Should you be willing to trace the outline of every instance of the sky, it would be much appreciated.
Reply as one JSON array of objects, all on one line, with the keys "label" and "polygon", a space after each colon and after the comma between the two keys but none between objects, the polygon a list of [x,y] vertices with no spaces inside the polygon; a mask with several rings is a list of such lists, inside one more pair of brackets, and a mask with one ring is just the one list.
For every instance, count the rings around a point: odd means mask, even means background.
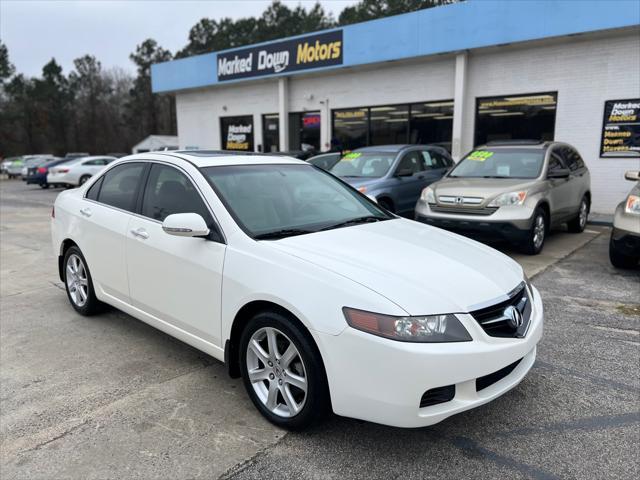
[{"label": "sky", "polygon": [[[204,17],[218,19],[224,17],[238,18],[250,16],[258,16],[271,4],[270,0],[29,0],[0,0],[0,38],[8,47],[10,60],[19,72],[31,76],[40,76],[42,66],[54,57],[67,74],[72,68],[74,59],[86,54],[93,54],[102,64],[103,68],[119,67],[133,73],[134,67],[128,57],[136,46],[148,38],[154,38],[161,46],[173,52],[187,45],[189,29]],[[320,0],[323,7],[337,18],[342,9],[357,2],[353,0]],[[300,4],[308,8],[312,7],[316,0],[285,1],[290,8]]]}]

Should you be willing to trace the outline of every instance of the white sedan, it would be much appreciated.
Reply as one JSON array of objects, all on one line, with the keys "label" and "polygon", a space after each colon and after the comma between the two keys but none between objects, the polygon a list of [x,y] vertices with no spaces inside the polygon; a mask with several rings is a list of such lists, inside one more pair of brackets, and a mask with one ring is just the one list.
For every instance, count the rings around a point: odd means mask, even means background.
[{"label": "white sedan", "polygon": [[90,178],[97,173],[107,165],[116,159],[116,157],[108,156],[86,156],[50,168],[47,177],[47,183],[53,185],[76,186],[82,185]]},{"label": "white sedan", "polygon": [[451,415],[489,402],[517,385],[531,369],[543,328],[543,308],[539,292],[528,282],[519,265],[501,253],[469,239],[390,214],[339,179],[303,161],[282,157],[229,155],[204,152],[141,153],[116,161],[80,188],[59,194],[52,213],[53,247],[72,308],[84,316],[96,313],[105,302],[225,362],[231,377],[242,377],[250,399],[266,418],[283,428],[302,428],[322,418],[328,408],[341,415],[399,427],[418,427],[433,424]]}]

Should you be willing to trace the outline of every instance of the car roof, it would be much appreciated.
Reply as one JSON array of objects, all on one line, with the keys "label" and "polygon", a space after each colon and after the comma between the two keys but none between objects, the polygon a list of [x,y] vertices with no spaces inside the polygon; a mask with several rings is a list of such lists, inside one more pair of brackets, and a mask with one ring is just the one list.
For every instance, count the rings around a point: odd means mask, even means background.
[{"label": "car roof", "polygon": [[520,149],[524,148],[533,149],[545,149],[553,144],[562,143],[560,142],[551,141],[529,140],[502,140],[498,141],[490,141],[485,144],[474,147],[474,150],[481,148],[515,148]]},{"label": "car roof", "polygon": [[409,147],[416,146],[425,146],[423,145],[401,144],[391,144],[389,145],[384,145],[370,146],[359,148],[353,151],[362,152],[390,152],[394,153]]},{"label": "car roof", "polygon": [[210,150],[195,150],[191,151],[181,150],[176,151],[164,151],[144,153],[132,155],[122,158],[129,160],[137,159],[144,160],[149,160],[161,158],[168,161],[172,158],[179,158],[189,162],[198,167],[220,166],[243,165],[291,164],[307,165],[309,164],[305,161],[281,155],[277,155],[248,152],[218,151]]}]

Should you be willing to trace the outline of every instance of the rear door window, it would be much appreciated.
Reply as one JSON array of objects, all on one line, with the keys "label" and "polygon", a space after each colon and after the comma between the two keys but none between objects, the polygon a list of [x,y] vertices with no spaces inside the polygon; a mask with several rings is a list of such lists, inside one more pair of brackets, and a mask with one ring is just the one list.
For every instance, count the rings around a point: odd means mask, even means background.
[{"label": "rear door window", "polygon": [[107,172],[104,176],[98,197],[98,202],[132,212],[135,210],[135,206],[139,185],[145,166],[143,163],[127,163],[115,167]]}]

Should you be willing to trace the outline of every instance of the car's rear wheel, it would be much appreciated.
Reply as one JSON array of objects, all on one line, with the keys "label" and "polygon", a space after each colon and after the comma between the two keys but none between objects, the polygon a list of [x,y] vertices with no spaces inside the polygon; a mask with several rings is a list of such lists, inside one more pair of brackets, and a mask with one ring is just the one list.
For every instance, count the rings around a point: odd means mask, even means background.
[{"label": "car's rear wheel", "polygon": [[85,259],[78,247],[72,246],[65,252],[63,274],[66,291],[70,302],[73,307],[78,313],[88,316],[97,313],[102,305],[95,295],[90,272]]},{"label": "car's rear wheel", "polygon": [[587,198],[583,197],[580,204],[579,211],[576,217],[567,223],[568,231],[574,233],[579,233],[583,232],[586,226],[588,218],[589,210],[589,203]]},{"label": "car's rear wheel", "polygon": [[523,247],[524,252],[531,255],[536,255],[540,253],[544,245],[546,239],[548,222],[546,213],[543,208],[538,207],[535,211],[533,217],[532,225],[528,233],[528,235]]},{"label": "car's rear wheel", "polygon": [[50,185],[47,183],[43,183],[45,184],[40,184],[40,187],[44,189],[48,189]]},{"label": "car's rear wheel", "polygon": [[244,385],[252,401],[259,411],[271,422],[281,427],[294,430],[308,427],[323,418],[328,408],[329,401],[328,392],[322,361],[316,347],[306,332],[302,332],[292,320],[274,311],[265,311],[254,316],[247,324],[241,336],[240,362]]},{"label": "car's rear wheel", "polygon": [[614,241],[611,237],[609,247],[609,255],[610,261],[613,266],[617,268],[627,269],[634,268],[639,262],[639,258],[627,255],[626,255],[617,250]]},{"label": "car's rear wheel", "polygon": [[87,182],[86,181],[90,179],[92,177],[89,175],[84,175],[80,177],[79,181],[79,185],[82,185]]}]

